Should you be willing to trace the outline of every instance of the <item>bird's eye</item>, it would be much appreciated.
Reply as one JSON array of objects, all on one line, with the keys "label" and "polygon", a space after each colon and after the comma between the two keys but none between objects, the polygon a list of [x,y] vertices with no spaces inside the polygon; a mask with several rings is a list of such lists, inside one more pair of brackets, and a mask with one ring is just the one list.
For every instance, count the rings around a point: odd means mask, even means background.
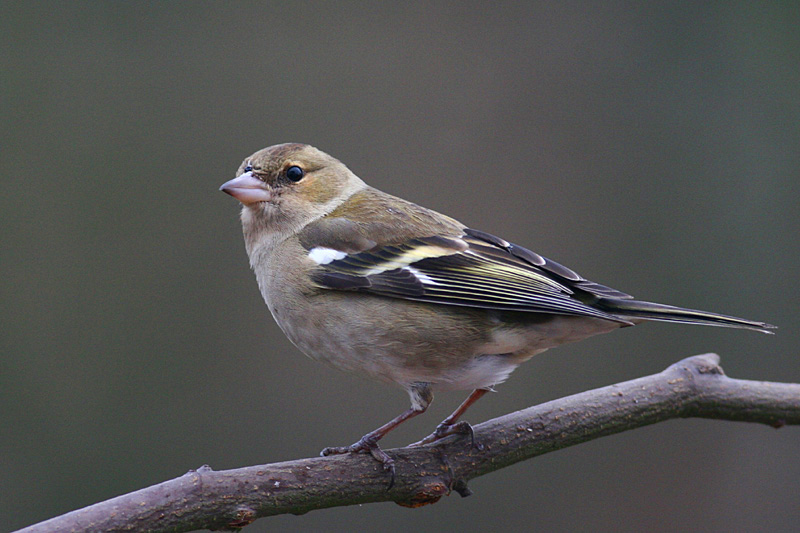
[{"label": "bird's eye", "polygon": [[248,164],[247,164],[244,169],[244,172],[251,172],[253,169],[252,165]]},{"label": "bird's eye", "polygon": [[298,182],[304,177],[304,173],[303,169],[295,165],[296,166],[291,166],[287,168],[286,173],[286,177],[290,180],[294,182]]}]

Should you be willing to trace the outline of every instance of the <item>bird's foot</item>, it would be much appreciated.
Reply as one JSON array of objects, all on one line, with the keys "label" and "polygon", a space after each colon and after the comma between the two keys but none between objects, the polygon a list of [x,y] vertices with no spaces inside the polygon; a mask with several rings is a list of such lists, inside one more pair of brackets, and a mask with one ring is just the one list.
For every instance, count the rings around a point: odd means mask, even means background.
[{"label": "bird's foot", "polygon": [[391,480],[387,489],[388,490],[392,488],[395,478],[395,460],[392,458],[378,446],[376,438],[369,433],[355,443],[349,446],[339,447],[326,447],[319,454],[324,457],[334,455],[368,452],[374,459],[382,464],[384,470],[391,473]]},{"label": "bird's foot", "polygon": [[410,444],[409,447],[419,447],[434,442],[450,435],[469,435],[471,442],[471,446],[475,448],[475,441],[473,428],[467,421],[461,421],[453,424],[442,423],[438,425],[434,432],[417,442]]}]

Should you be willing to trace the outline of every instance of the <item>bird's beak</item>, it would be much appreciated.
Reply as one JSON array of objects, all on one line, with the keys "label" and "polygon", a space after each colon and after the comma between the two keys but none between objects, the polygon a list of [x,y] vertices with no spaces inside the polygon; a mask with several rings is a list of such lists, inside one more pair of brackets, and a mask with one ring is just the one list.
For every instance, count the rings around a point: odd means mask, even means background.
[{"label": "bird's beak", "polygon": [[232,196],[245,205],[270,201],[272,196],[267,184],[255,177],[252,172],[246,172],[241,175],[223,184],[220,188],[220,190]]}]

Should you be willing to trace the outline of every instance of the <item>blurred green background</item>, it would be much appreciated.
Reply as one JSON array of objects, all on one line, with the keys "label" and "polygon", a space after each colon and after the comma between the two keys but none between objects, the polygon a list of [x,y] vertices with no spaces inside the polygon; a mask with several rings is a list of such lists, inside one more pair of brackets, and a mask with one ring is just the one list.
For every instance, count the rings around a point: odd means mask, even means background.
[{"label": "blurred green background", "polygon": [[[0,436],[0,530],[12,529],[175,477],[203,464],[223,469],[316,455],[324,446],[348,444],[407,407],[406,393],[334,371],[301,355],[278,330],[260,296],[243,247],[236,201],[217,191],[247,155],[267,145],[288,141],[309,142],[344,161],[371,185],[438,210],[571,266],[587,277],[644,298],[769,321],[782,327],[774,337],[723,329],[651,323],[553,350],[534,358],[467,415],[475,423],[546,400],[659,371],[684,356],[716,350],[733,377],[800,382],[797,266],[800,261],[800,6],[797,2],[470,4],[265,3],[21,2],[0,2],[2,120]],[[681,419],[550,454],[471,482],[476,494],[413,510],[383,503],[260,520],[246,530],[487,530],[502,523],[506,529],[654,531],[786,531],[800,524],[800,429]],[[391,448],[425,436],[466,394],[440,394],[427,414],[410,422],[386,439]]]}]

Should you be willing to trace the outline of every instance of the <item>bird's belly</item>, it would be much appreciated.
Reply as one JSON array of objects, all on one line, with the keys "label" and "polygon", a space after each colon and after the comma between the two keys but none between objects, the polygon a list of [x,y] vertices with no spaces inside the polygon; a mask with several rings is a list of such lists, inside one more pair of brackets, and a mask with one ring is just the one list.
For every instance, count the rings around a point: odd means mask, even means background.
[{"label": "bird's belly", "polygon": [[[276,321],[287,336],[299,349],[312,358],[326,362],[342,370],[364,374],[378,380],[397,383],[403,386],[416,382],[444,383],[463,381],[459,377],[490,340],[491,334],[481,322],[482,313],[382,297],[352,293],[329,292],[303,301],[308,303],[302,306],[292,306],[288,302],[300,300],[295,297],[267,302]],[[456,388],[469,388],[473,385],[469,380]],[[502,372],[507,375],[510,369]]]},{"label": "bird's belly", "polygon": [[[416,382],[428,382],[436,385],[438,390],[461,390],[490,387],[503,382],[517,366],[534,355],[555,345],[576,340],[600,332],[595,325],[574,331],[579,319],[551,316],[538,320],[521,321],[510,325],[494,313],[483,310],[431,304],[353,293],[324,292],[320,297],[304,298],[305,306],[293,306],[287,303],[301,299],[290,298],[267,302],[278,324],[290,340],[307,355],[345,371],[363,374],[380,381],[397,383],[403,386]],[[614,329],[617,325],[604,321],[602,328]]]}]

